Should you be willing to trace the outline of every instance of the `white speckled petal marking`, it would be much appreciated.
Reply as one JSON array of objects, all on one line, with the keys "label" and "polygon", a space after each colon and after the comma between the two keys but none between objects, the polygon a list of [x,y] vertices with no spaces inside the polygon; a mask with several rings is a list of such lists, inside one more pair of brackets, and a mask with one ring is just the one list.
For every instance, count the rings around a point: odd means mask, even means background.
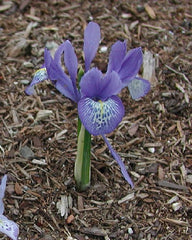
[{"label": "white speckled petal marking", "polygon": [[35,72],[33,79],[34,83],[35,84],[36,84],[47,79],[48,79],[47,71],[46,68],[42,68],[38,70]]},{"label": "white speckled petal marking", "polygon": [[16,240],[17,240],[17,237],[19,233],[19,229],[17,224],[14,222],[8,219],[6,219],[8,218],[2,215],[0,215],[0,232],[4,233],[5,234],[11,238],[11,239]]},{"label": "white speckled petal marking", "polygon": [[34,85],[35,85],[43,81],[48,79],[48,76],[46,68],[42,68],[38,70],[37,70],[34,75],[33,79],[31,83],[26,89],[25,91],[27,95],[31,95],[34,94]]},{"label": "white speckled petal marking", "polygon": [[122,119],[122,118],[124,114],[124,109],[121,100],[116,96],[112,96],[112,97],[105,101],[95,101],[90,98],[84,98],[80,100],[78,105],[79,115],[82,122],[85,127],[91,134],[96,135],[105,134],[110,132],[114,130]]}]

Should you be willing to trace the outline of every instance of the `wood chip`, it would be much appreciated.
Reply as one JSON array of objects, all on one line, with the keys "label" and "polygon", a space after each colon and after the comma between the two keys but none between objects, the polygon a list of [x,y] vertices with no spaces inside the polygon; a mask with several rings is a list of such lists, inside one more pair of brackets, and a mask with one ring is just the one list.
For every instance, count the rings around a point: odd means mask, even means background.
[{"label": "wood chip", "polygon": [[83,198],[81,195],[78,195],[77,203],[78,205],[78,210],[80,210],[84,209],[84,205]]},{"label": "wood chip", "polygon": [[15,191],[17,195],[22,195],[23,193],[22,189],[19,183],[17,181],[15,184]]},{"label": "wood chip", "polygon": [[161,220],[169,223],[174,224],[180,225],[186,227],[190,225],[188,224],[190,223],[186,222],[180,220],[167,218],[162,218]]},{"label": "wood chip", "polygon": [[73,222],[75,218],[74,215],[73,216],[72,214],[68,216],[66,222],[68,223],[66,224],[71,224],[72,222],[72,220]]},{"label": "wood chip", "polygon": [[135,193],[134,192],[127,195],[118,201],[118,204],[124,203],[124,202],[132,200],[135,198]]},{"label": "wood chip", "polygon": [[39,110],[36,116],[35,121],[37,122],[45,119],[50,117],[53,113],[53,111],[51,110]]},{"label": "wood chip", "polygon": [[61,215],[61,217],[65,217],[63,218],[67,219],[69,213],[71,208],[72,208],[72,200],[71,196],[63,195],[61,195],[61,200],[57,202],[57,206],[56,204],[58,210]]},{"label": "wood chip", "polygon": [[137,123],[133,124],[132,124],[128,130],[128,134],[131,136],[134,136],[136,133],[139,127],[139,124]]},{"label": "wood chip", "polygon": [[80,230],[82,232],[86,234],[92,235],[95,236],[99,236],[103,237],[107,235],[105,231],[103,229],[95,227],[89,227],[91,228],[87,227],[89,228],[84,228]]},{"label": "wood chip", "polygon": [[146,11],[151,19],[155,19],[156,17],[156,15],[152,7],[149,7],[151,6],[147,3],[143,5],[145,6],[144,7]]},{"label": "wood chip", "polygon": [[5,4],[1,6],[0,7],[0,12],[3,12],[9,9],[10,7],[11,9],[12,3],[13,2],[8,2],[6,3],[5,1]]},{"label": "wood chip", "polygon": [[158,185],[162,187],[165,187],[179,190],[183,190],[188,191],[188,188],[186,186],[180,185],[166,181],[162,180],[160,180],[159,182],[158,180]]}]

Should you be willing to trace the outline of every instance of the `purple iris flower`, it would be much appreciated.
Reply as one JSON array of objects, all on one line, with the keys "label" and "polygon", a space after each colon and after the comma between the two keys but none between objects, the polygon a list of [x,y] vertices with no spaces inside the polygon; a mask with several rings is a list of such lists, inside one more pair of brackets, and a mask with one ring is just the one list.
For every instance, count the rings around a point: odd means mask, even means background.
[{"label": "purple iris flower", "polygon": [[129,91],[133,99],[138,99],[144,96],[149,92],[150,88],[150,84],[147,80],[137,77],[137,75],[141,67],[143,60],[143,56],[142,51],[140,47],[133,49],[132,49],[127,52],[127,47],[126,41],[122,42],[118,41],[112,46],[109,58],[109,62],[107,72],[108,73],[112,71],[116,71],[118,74],[122,82],[122,87],[128,86]]},{"label": "purple iris flower", "polygon": [[[32,94],[33,92],[34,85],[49,78],[55,86],[62,94],[78,104],[78,111],[79,117],[85,128],[93,135],[102,135],[111,153],[120,166],[123,175],[133,188],[133,184],[119,155],[115,152],[105,136],[103,135],[113,131],[121,121],[124,115],[124,107],[121,100],[117,95],[125,86],[128,86],[131,95],[133,99],[137,99],[147,94],[150,88],[150,83],[146,80],[137,77],[140,68],[143,60],[141,48],[136,48],[127,52],[126,46],[126,42],[117,41],[112,47],[109,58],[109,62],[106,74],[103,74],[99,69],[95,68],[90,69],[91,63],[96,54],[99,45],[100,37],[100,29],[97,23],[90,22],[86,28],[84,34],[84,45],[85,73],[81,79],[80,84],[80,90],[78,90],[76,81],[78,68],[77,57],[71,44],[68,40],[59,46],[53,59],[49,51],[45,48],[44,59],[44,64],[42,68],[36,72],[32,81],[26,91],[27,94]],[[64,72],[61,63],[61,57],[64,53],[64,64],[68,71],[69,76]]]},{"label": "purple iris flower", "polygon": [[8,175],[4,175],[4,176],[1,181],[0,188],[0,232],[4,233],[5,234],[13,240],[17,240],[19,232],[19,228],[17,224],[9,219],[3,215],[4,209],[4,205],[3,200],[6,186],[7,176]]},{"label": "purple iris flower", "polygon": [[[30,85],[25,90],[26,94],[31,95],[34,93],[34,85],[45,80],[50,79],[55,86],[58,91],[65,96],[75,102],[79,101],[81,96],[79,91],[77,88],[76,83],[78,66],[77,57],[75,53],[74,49],[68,40],[61,44],[55,53],[54,57],[53,59],[50,53],[46,48],[44,54],[44,62],[43,67],[36,72]],[[84,34],[84,50],[85,66],[85,70],[88,71],[91,63],[97,51],[99,45],[100,37],[100,29],[97,23],[90,22],[86,28]],[[68,70],[69,76],[64,72],[61,63],[61,57],[64,53],[64,62],[65,66]]]}]

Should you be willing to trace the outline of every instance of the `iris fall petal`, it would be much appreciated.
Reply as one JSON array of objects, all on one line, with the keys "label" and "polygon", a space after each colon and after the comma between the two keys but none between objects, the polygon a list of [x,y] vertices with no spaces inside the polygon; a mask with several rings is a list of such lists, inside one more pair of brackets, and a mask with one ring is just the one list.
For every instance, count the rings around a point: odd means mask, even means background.
[{"label": "iris fall petal", "polygon": [[128,88],[131,95],[133,99],[138,99],[144,96],[149,92],[150,88],[150,82],[144,79],[140,78],[136,78],[134,79],[128,84]]},{"label": "iris fall petal", "polygon": [[126,181],[130,184],[132,188],[134,187],[133,183],[125,167],[125,166],[120,157],[112,147],[108,140],[107,140],[106,136],[103,135],[104,140],[106,143],[112,155],[119,165],[122,173]]},{"label": "iris fall petal", "polygon": [[87,97],[82,98],[78,103],[78,111],[80,119],[86,129],[93,135],[101,135],[109,133],[113,131],[118,125],[121,121],[124,115],[124,108],[122,103],[119,97],[115,96],[113,96],[104,101],[100,101],[102,100],[96,101]]},{"label": "iris fall petal", "polygon": [[4,209],[4,205],[3,200],[5,192],[7,177],[7,175],[4,175],[1,181],[0,188],[0,231],[8,236],[13,240],[17,240],[18,235],[19,233],[19,229],[18,225],[14,222],[10,220],[5,216],[3,215]]},{"label": "iris fall petal", "polygon": [[4,211],[4,205],[3,200],[6,186],[7,176],[8,175],[4,175],[2,179],[1,178],[0,191],[0,215],[2,215]]},{"label": "iris fall petal", "polygon": [[5,234],[13,240],[17,240],[18,235],[19,233],[19,229],[18,225],[14,222],[10,220],[6,217],[4,215],[0,215],[0,232],[4,233]]},{"label": "iris fall petal", "polygon": [[46,69],[47,68],[42,68],[38,70],[37,70],[34,75],[33,79],[29,86],[25,89],[25,93],[28,95],[30,95],[34,94],[34,85],[35,85],[43,81],[48,79],[48,75]]},{"label": "iris fall petal", "polygon": [[[54,58],[53,60],[50,54],[50,53],[46,48],[45,51],[45,66],[47,70],[48,76],[48,77],[53,83],[57,89],[62,94],[68,98],[70,98],[72,101],[77,102],[79,98],[79,94],[76,87],[76,80],[75,80],[77,72],[77,61],[75,53],[69,41],[64,42],[66,43],[61,44],[55,53]],[[70,68],[69,72],[71,77],[73,77],[73,80],[72,78],[70,79],[67,74],[63,71],[63,69],[61,65],[61,55],[64,53],[65,56],[65,49],[66,51],[66,56],[69,58],[66,60],[67,68]]]}]

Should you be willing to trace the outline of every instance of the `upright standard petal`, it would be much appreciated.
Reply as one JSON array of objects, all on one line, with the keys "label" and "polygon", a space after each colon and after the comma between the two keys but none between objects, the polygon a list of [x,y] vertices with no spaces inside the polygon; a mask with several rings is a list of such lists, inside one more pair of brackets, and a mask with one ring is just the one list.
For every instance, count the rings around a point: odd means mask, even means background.
[{"label": "upright standard petal", "polygon": [[103,76],[102,72],[96,68],[93,68],[87,72],[82,78],[80,82],[80,86],[83,97],[84,96],[96,99],[105,100],[109,97],[113,95],[115,95],[119,93],[122,87],[122,83],[117,73],[115,72],[114,71]]},{"label": "upright standard petal", "polygon": [[6,217],[4,215],[0,215],[0,232],[1,232],[5,234],[13,240],[17,240],[19,233],[19,229],[18,225],[14,222],[10,220]]},{"label": "upright standard petal", "polygon": [[84,46],[83,51],[84,49],[85,66],[85,70],[86,72],[89,70],[90,66],[91,63],[96,54],[98,48],[101,35],[100,32],[100,28],[98,24],[93,22],[90,22],[87,26],[84,32]]},{"label": "upright standard petal", "polygon": [[125,167],[125,166],[120,157],[112,147],[108,140],[107,139],[105,135],[103,135],[104,140],[106,143],[112,155],[119,165],[122,173],[126,181],[130,184],[132,188],[134,187],[133,183]]},{"label": "upright standard petal", "polygon": [[102,100],[96,101],[87,97],[83,97],[78,103],[78,114],[82,123],[89,133],[93,135],[101,135],[109,133],[113,131],[118,125],[121,121],[124,115],[124,107],[119,97],[115,96],[113,96],[104,101],[100,101]]},{"label": "upright standard petal", "polygon": [[96,68],[93,68],[86,73],[85,73],[81,79],[80,83],[80,87],[82,95],[84,96],[84,95],[91,98],[94,97],[94,98],[99,97],[98,94],[100,93],[102,86],[101,88],[102,80],[102,75],[103,75],[101,71]]},{"label": "upright standard petal", "polygon": [[76,55],[73,47],[70,42],[70,41],[66,40],[64,44],[65,44],[64,55],[64,60],[65,66],[66,66],[73,84],[74,92],[76,96],[76,101],[78,100],[80,96],[77,89],[76,82],[78,66],[77,56]]},{"label": "upright standard petal", "polygon": [[30,95],[34,94],[34,85],[35,85],[43,81],[48,79],[48,76],[46,68],[45,69],[44,67],[36,71],[33,77],[32,81],[29,86],[25,89],[25,93],[28,95]]},{"label": "upright standard petal", "polygon": [[[65,48],[65,43],[61,44],[55,53],[54,59],[52,59],[52,58],[49,51],[47,50],[45,50],[45,66],[47,70],[48,78],[50,79],[57,89],[59,91],[65,96],[73,101],[77,102],[79,99],[79,94],[76,88],[76,86],[74,82],[68,76],[64,71],[61,65],[61,56],[64,52]],[[74,74],[74,68],[71,73]],[[70,65],[68,61],[68,66]]]},{"label": "upright standard petal", "polygon": [[122,42],[121,41],[117,41],[116,43],[112,45],[109,57],[109,60],[107,72],[110,72],[114,70],[114,71],[118,72],[118,71],[120,68],[124,58],[125,58],[127,49],[126,45],[126,41]]},{"label": "upright standard petal", "polygon": [[121,67],[118,71],[118,73],[125,87],[136,75],[137,75],[141,66],[143,59],[142,51],[140,47],[138,48],[136,48],[129,51],[123,61]]},{"label": "upright standard petal", "polygon": [[131,95],[133,99],[138,99],[144,96],[149,92],[150,88],[150,82],[147,80],[140,78],[135,78],[128,84],[128,88]]},{"label": "upright standard petal", "polygon": [[70,41],[66,40],[68,41],[65,41],[64,46],[65,46],[64,53],[64,58],[65,66],[66,66],[70,76],[73,82],[76,82],[77,73],[78,65],[77,57],[75,53],[74,49],[70,42]]},{"label": "upright standard petal", "polygon": [[114,71],[113,71],[110,73],[105,75],[103,78],[102,85],[103,83],[102,89],[100,95],[102,100],[103,99],[107,99],[109,96],[116,95],[121,91],[122,87],[122,83],[120,79],[118,74]]},{"label": "upright standard petal", "polygon": [[5,192],[7,178],[7,174],[6,176],[5,174],[1,180],[0,189],[0,215],[2,215],[4,211],[4,205],[3,200]]}]

